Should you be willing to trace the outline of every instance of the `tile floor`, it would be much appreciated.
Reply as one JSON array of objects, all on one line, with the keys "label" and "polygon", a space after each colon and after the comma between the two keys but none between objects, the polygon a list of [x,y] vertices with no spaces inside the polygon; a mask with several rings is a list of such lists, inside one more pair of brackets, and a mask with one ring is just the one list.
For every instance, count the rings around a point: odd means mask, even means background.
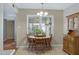
[{"label": "tile floor", "polygon": [[15,54],[16,55],[69,55],[62,50],[62,46],[56,46],[58,47],[53,47],[52,50],[39,53],[38,53],[31,51],[30,51],[26,48],[18,48]]}]

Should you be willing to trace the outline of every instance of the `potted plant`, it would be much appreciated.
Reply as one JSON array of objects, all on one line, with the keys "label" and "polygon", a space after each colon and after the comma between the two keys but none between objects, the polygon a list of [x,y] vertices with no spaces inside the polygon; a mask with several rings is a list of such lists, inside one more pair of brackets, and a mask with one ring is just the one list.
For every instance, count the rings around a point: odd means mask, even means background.
[{"label": "potted plant", "polygon": [[34,30],[35,36],[40,37],[45,36],[45,35],[42,29],[36,28]]}]

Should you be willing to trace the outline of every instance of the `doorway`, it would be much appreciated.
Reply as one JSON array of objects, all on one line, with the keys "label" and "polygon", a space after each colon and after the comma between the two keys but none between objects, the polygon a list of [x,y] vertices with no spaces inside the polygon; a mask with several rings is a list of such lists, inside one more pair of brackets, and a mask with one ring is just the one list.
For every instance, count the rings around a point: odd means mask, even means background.
[{"label": "doorway", "polygon": [[11,50],[9,49],[15,49],[16,47],[15,34],[15,21],[13,20],[4,20],[4,43],[3,41],[4,45],[4,50],[9,50],[7,49]]}]

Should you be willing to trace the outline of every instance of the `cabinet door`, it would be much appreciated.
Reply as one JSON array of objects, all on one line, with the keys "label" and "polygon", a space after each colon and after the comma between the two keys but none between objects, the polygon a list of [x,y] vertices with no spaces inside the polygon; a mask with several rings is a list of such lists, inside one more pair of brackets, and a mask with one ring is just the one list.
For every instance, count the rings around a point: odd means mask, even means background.
[{"label": "cabinet door", "polygon": [[75,38],[76,42],[76,54],[78,54],[79,56],[79,37],[77,37]]},{"label": "cabinet door", "polygon": [[79,30],[79,16],[75,16],[72,18],[68,18],[68,31],[69,29],[74,30],[72,29],[76,30]]},{"label": "cabinet door", "polygon": [[63,42],[64,40],[63,44],[63,48],[67,53],[68,51],[68,43],[67,38],[64,38]]},{"label": "cabinet door", "polygon": [[73,46],[76,44],[72,43],[69,42],[69,53],[72,55],[76,54],[75,53],[75,48],[77,47]]},{"label": "cabinet door", "polygon": [[79,17],[78,16],[74,18],[74,28],[77,30],[79,30]]},{"label": "cabinet door", "polygon": [[73,30],[74,28],[74,20],[75,19],[71,18],[69,20],[69,30]]}]

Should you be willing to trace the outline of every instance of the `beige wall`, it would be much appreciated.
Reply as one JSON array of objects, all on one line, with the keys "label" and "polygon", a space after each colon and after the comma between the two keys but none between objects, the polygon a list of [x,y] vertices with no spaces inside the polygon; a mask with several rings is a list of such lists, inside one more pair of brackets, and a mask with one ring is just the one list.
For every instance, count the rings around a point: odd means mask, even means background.
[{"label": "beige wall", "polygon": [[[27,24],[26,19],[27,21],[26,15],[34,15],[38,12],[41,10],[39,10],[25,9],[18,9],[18,11],[16,21],[16,37],[17,41],[15,42],[17,42],[17,46],[22,46],[23,45],[24,47],[24,44],[21,43],[23,43],[23,39],[26,35],[27,30],[26,26],[27,28]],[[53,40],[53,43],[56,44],[62,44],[63,43],[62,39],[63,41],[62,36],[63,38],[63,11],[61,10],[45,10],[50,14],[48,15],[54,16],[55,22],[55,36]],[[25,41],[24,40],[24,42],[25,42]]]}]

